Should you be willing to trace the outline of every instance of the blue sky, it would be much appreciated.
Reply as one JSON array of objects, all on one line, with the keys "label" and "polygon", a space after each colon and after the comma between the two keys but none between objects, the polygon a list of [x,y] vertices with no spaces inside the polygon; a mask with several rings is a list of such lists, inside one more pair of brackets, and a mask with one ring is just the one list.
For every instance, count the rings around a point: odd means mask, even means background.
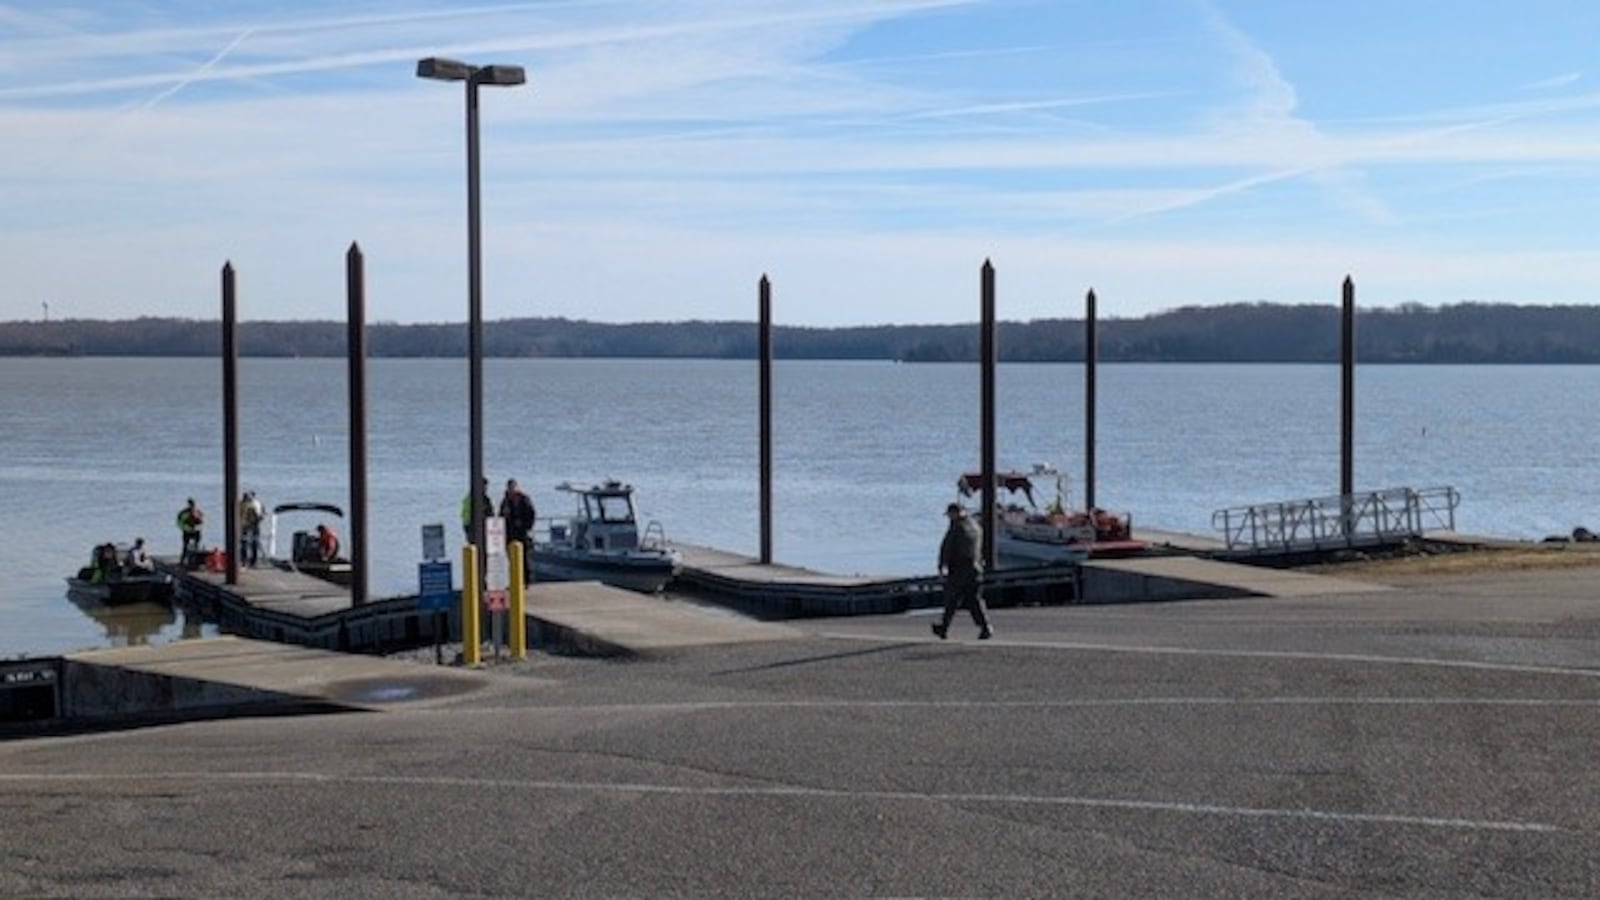
[{"label": "blue sky", "polygon": [[559,0],[455,5],[399,2],[0,2],[1,319],[166,315],[215,318],[220,265],[235,263],[243,319],[342,319],[345,248],[358,240],[365,254],[372,321],[462,321],[467,303],[462,87],[414,78],[415,60],[432,55],[525,66],[530,84],[481,94],[485,316],[558,316],[607,321],[754,318],[756,280],[771,275],[779,323],[814,325],[973,321],[980,264],[995,261],[1003,319],[1080,316],[1084,291],[1096,288],[1102,317],[1236,301],[1336,302],[1341,278],[1353,275],[1363,307],[1479,300],[1519,303],[1600,303],[1600,258],[1592,236],[1600,201],[1600,2],[1193,0]]}]

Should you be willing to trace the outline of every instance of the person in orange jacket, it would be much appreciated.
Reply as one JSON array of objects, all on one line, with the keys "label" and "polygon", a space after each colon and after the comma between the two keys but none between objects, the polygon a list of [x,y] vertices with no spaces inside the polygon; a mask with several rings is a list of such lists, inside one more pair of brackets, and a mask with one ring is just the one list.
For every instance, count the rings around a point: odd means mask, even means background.
[{"label": "person in orange jacket", "polygon": [[322,562],[334,562],[338,557],[340,546],[339,538],[333,529],[324,524],[318,524],[317,528],[318,548],[319,557]]}]

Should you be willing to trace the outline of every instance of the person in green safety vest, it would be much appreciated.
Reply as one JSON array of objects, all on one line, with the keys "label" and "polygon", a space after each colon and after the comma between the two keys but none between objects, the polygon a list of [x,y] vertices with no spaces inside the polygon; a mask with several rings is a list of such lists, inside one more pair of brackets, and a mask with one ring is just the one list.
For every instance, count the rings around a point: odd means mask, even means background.
[{"label": "person in green safety vest", "polygon": [[182,536],[182,562],[186,565],[199,553],[202,540],[203,512],[198,506],[193,497],[187,499],[186,505],[177,513],[176,522]]},{"label": "person in green safety vest", "polygon": [[[470,544],[472,540],[472,515],[471,494],[464,494],[461,504],[460,516],[465,539]],[[481,480],[480,488],[482,492],[481,502],[484,516],[487,517],[493,515],[494,509],[489,493],[489,481],[486,477]]]}]

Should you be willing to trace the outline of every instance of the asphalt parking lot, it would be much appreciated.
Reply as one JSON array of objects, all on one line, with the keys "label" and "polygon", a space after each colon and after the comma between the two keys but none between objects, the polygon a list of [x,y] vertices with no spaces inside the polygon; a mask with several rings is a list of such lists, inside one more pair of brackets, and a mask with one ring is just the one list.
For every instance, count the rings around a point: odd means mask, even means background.
[{"label": "asphalt parking lot", "polygon": [[978,643],[970,623],[959,619],[946,643],[931,637],[928,614],[801,622],[802,639],[685,650],[633,661],[539,657],[476,691],[366,713],[228,720],[0,744],[0,805],[5,811],[0,896],[456,897],[461,896],[1274,896],[1600,896],[1600,597],[1593,568],[1407,579],[1398,592],[996,611],[997,639]]}]

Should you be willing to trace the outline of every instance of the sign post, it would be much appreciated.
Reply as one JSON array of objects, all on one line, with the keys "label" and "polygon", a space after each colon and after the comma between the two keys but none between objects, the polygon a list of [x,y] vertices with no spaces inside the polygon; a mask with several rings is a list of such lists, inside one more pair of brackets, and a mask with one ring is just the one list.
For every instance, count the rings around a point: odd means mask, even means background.
[{"label": "sign post", "polygon": [[505,527],[505,518],[496,516],[485,519],[485,535],[486,551],[484,608],[491,614],[491,638],[497,659],[505,642],[505,623],[506,613],[509,608],[509,563],[506,550]]},{"label": "sign post", "polygon": [[445,552],[443,524],[422,525],[423,560],[418,566],[418,608],[435,612],[434,629],[436,664],[443,664],[442,646],[448,627],[448,611],[455,601],[452,568]]}]

